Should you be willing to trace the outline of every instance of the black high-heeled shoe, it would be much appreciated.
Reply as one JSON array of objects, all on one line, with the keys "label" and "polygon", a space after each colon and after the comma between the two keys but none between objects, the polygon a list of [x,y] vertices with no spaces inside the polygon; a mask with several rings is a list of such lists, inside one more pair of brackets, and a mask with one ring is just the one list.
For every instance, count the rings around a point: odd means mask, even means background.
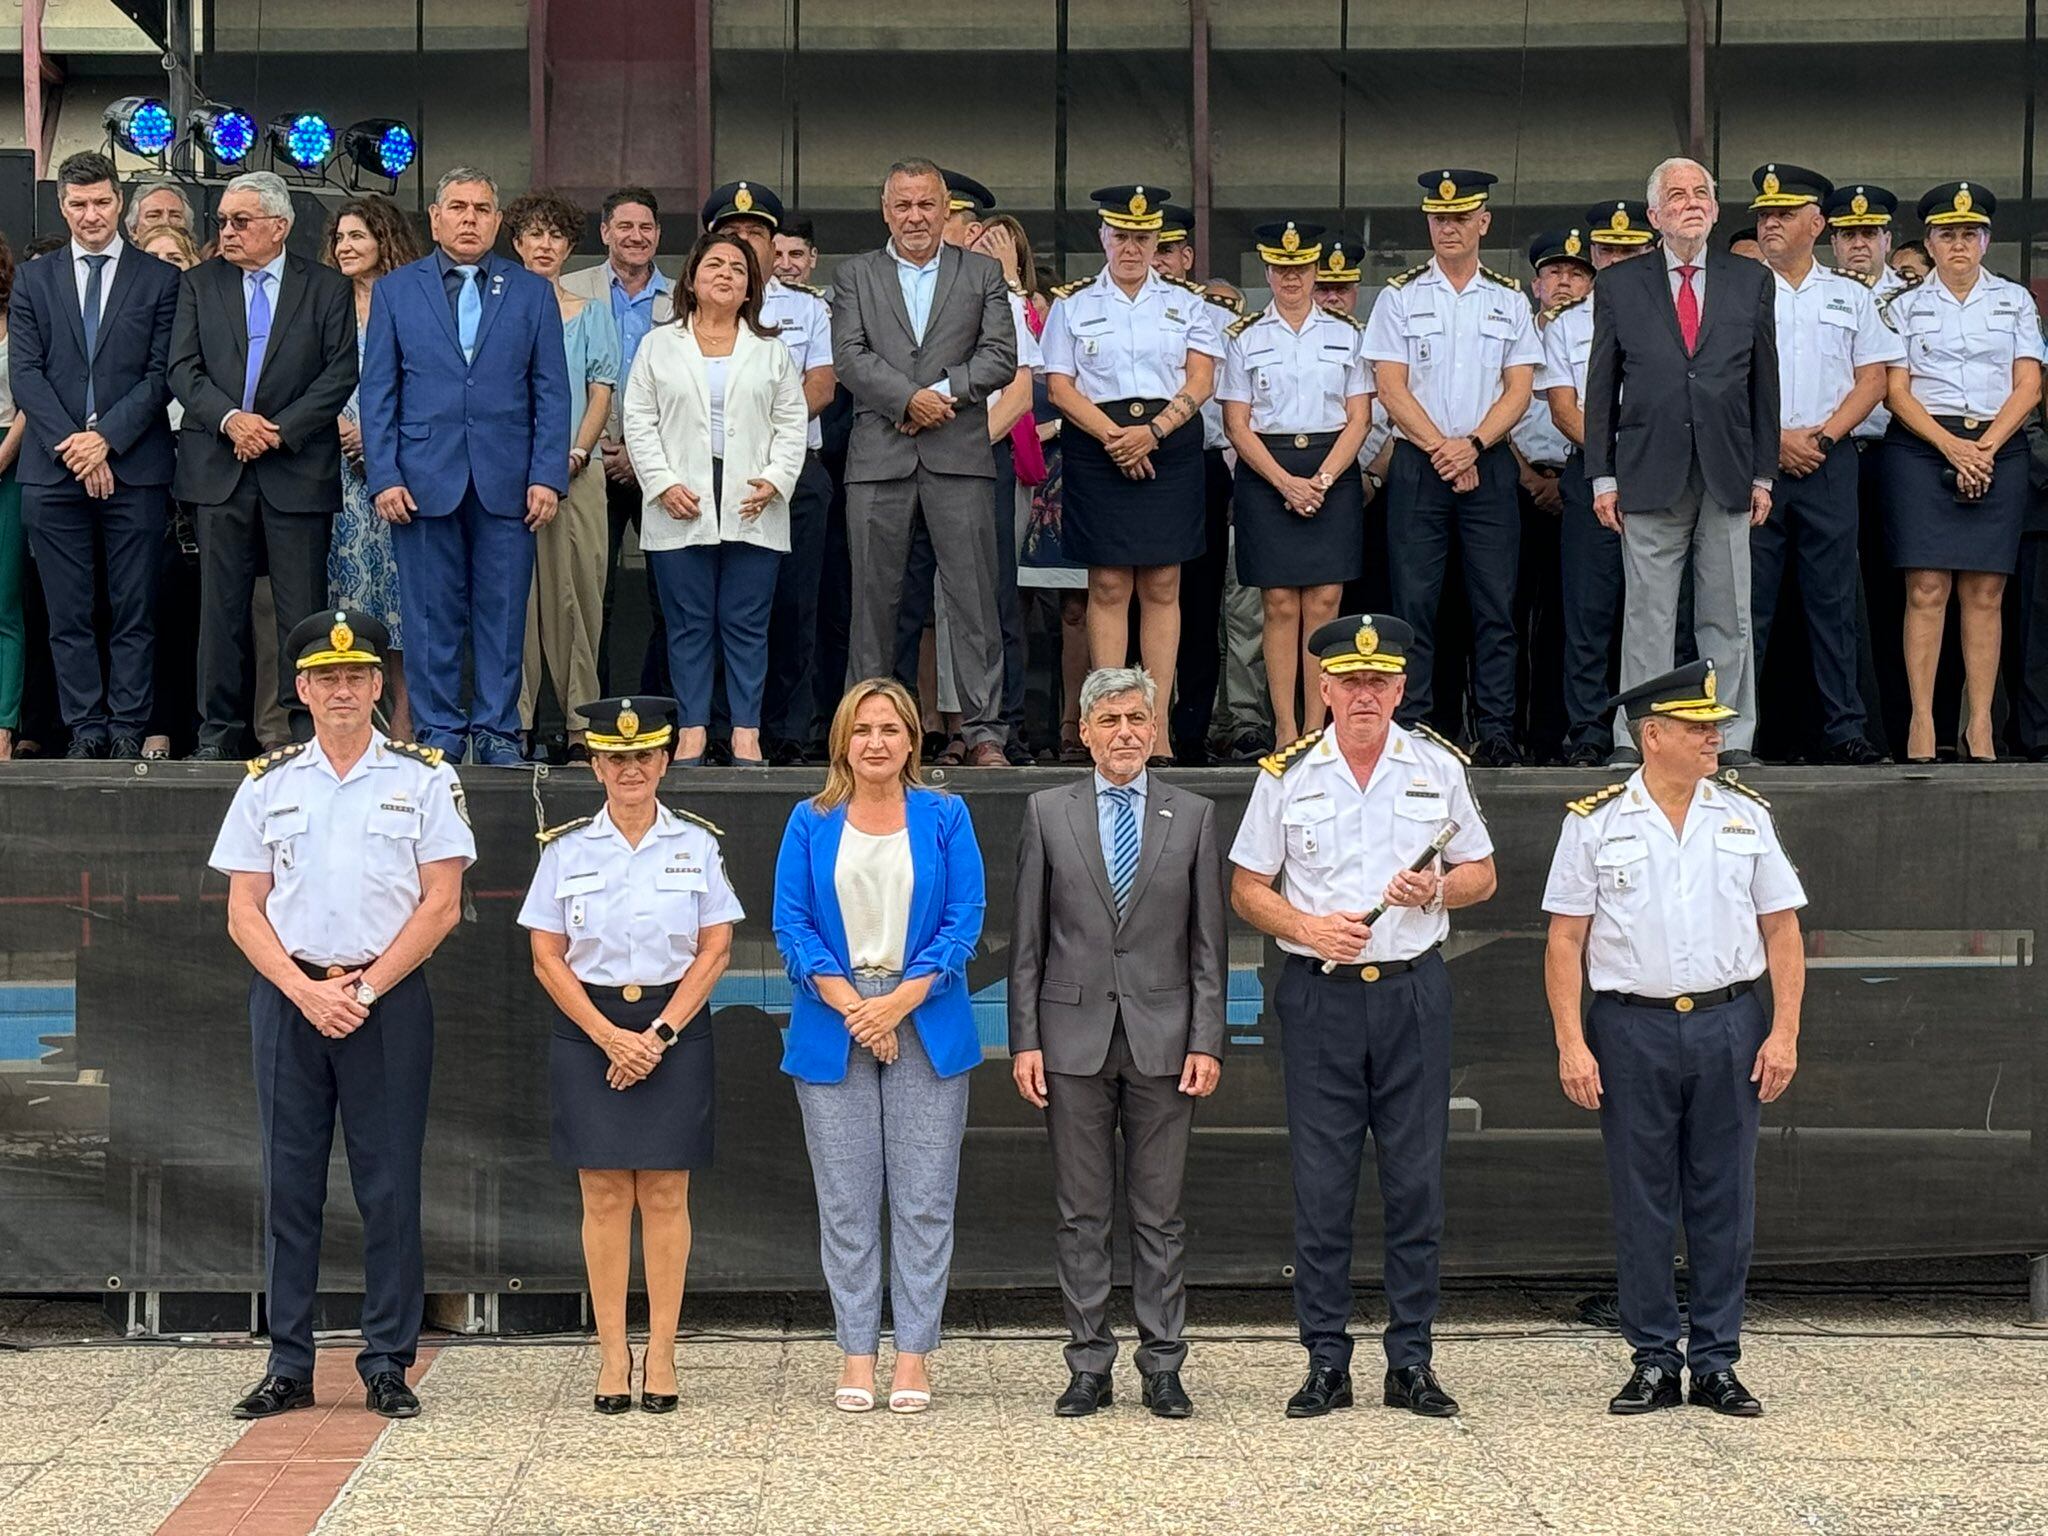
[{"label": "black high-heeled shoe", "polygon": [[628,1376],[628,1390],[620,1393],[594,1393],[592,1401],[594,1411],[602,1415],[612,1416],[622,1414],[630,1410],[633,1401],[630,1385],[632,1377],[632,1364],[629,1353]]}]

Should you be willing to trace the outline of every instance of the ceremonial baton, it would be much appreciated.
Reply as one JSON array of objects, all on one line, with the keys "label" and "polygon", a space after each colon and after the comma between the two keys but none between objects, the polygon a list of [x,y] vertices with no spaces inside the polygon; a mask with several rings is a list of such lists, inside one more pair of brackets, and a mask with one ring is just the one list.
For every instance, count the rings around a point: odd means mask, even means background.
[{"label": "ceremonial baton", "polygon": [[[1408,873],[1419,873],[1439,856],[1459,830],[1459,824],[1454,818],[1446,821],[1429,845],[1407,868]],[[1365,916],[1365,924],[1369,928],[1382,918],[1388,909],[1388,903],[1384,899]],[[1326,960],[1321,965],[1322,974],[1329,974],[1334,971],[1337,962]]]}]

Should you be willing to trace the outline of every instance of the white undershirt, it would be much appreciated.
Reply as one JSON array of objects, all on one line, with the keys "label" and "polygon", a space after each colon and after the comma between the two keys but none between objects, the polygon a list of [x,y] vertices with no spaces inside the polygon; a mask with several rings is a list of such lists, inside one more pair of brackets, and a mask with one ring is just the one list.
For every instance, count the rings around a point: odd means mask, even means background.
[{"label": "white undershirt", "polygon": [[864,833],[849,825],[844,828],[833,876],[849,947],[849,963],[855,968],[902,972],[908,920],[914,884],[914,871],[907,828],[879,836]]},{"label": "white undershirt", "polygon": [[709,425],[712,453],[715,458],[722,458],[725,450],[725,396],[729,357],[707,357],[709,412]]}]

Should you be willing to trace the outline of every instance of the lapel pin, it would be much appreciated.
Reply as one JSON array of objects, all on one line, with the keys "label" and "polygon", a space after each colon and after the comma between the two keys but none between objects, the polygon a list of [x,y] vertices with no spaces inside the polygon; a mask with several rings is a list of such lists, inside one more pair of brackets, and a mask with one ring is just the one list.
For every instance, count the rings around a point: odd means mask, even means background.
[{"label": "lapel pin", "polygon": [[1169,809],[1161,809],[1157,814],[1164,818],[1171,819],[1173,812]]}]

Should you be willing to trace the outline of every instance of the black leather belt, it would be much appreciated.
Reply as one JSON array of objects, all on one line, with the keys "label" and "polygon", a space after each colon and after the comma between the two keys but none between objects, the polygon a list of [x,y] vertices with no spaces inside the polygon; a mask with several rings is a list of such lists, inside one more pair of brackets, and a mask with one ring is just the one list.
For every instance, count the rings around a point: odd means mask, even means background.
[{"label": "black leather belt", "polygon": [[374,959],[351,965],[315,963],[293,955],[293,963],[309,978],[315,980],[331,980],[353,973],[363,973],[374,963]]},{"label": "black leather belt", "polygon": [[1337,431],[1328,432],[1296,433],[1273,432],[1257,434],[1261,442],[1269,447],[1291,447],[1298,450],[1317,448],[1326,449],[1334,444],[1342,433]]},{"label": "black leather belt", "polygon": [[1989,416],[1961,415],[1943,415],[1930,413],[1934,421],[1946,430],[1954,432],[1980,432],[1991,425],[1993,418]]},{"label": "black leather belt", "polygon": [[1290,958],[1293,962],[1309,968],[1319,978],[1337,981],[1376,982],[1413,971],[1435,956],[1435,946],[1421,955],[1406,960],[1391,960],[1338,966],[1326,972],[1322,969],[1323,961],[1293,954]]},{"label": "black leather belt", "polygon": [[619,1001],[629,1004],[638,1003],[646,996],[657,991],[674,988],[676,980],[643,984],[636,983],[613,987],[585,983],[586,994],[593,998]]},{"label": "black leather belt", "polygon": [[1604,993],[1599,995],[1629,1007],[1686,1013],[1702,1008],[1718,1006],[1735,1000],[1754,991],[1755,981],[1742,981],[1721,989],[1685,994],[1670,998],[1660,998],[1615,992]]}]

